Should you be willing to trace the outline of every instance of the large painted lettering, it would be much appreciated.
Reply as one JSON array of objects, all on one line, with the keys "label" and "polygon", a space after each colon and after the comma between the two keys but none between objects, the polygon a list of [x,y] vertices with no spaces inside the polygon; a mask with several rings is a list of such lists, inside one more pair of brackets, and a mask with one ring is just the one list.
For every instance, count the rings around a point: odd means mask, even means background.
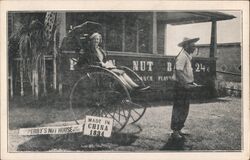
[{"label": "large painted lettering", "polygon": [[135,61],[131,62],[133,63],[133,70],[136,71],[148,71],[152,72],[152,67],[154,63],[152,62],[154,61]]}]

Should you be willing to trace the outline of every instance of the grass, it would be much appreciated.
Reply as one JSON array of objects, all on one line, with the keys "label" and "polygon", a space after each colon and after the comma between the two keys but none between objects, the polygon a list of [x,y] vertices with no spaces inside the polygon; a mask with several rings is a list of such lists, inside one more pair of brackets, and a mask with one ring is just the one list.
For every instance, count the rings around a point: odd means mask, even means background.
[{"label": "grass", "polygon": [[[189,131],[191,134],[187,136],[184,140],[180,142],[172,141],[171,136],[170,123],[172,107],[172,103],[163,101],[157,102],[152,102],[152,107],[148,108],[145,114],[137,124],[140,130],[132,127],[132,129],[127,128],[127,131],[131,133],[125,138],[117,138],[117,135],[105,142],[103,150],[118,151],[157,151],[161,150],[166,151],[172,150],[193,151],[237,151],[241,150],[241,98],[226,97],[225,98],[221,98],[203,101],[192,101],[188,118],[184,129]],[[42,136],[22,137],[17,135],[17,130],[21,128],[43,126],[49,123],[54,123],[61,126],[66,121],[72,121],[73,119],[68,106],[68,100],[65,98],[49,96],[38,101],[34,101],[29,97],[17,98],[10,101],[9,106],[9,147],[10,151],[29,151],[33,150],[52,151],[75,151],[102,150],[99,145],[95,150],[95,146],[91,145],[91,142],[95,142],[96,139],[89,140],[90,137],[86,138],[81,136],[71,138],[62,136],[59,141],[53,142],[53,136]],[[83,145],[86,141],[90,142],[89,144]],[[119,139],[119,143],[116,141]],[[126,129],[121,135],[126,131]]]},{"label": "grass", "polygon": [[[233,98],[231,101],[224,103],[223,102],[217,103],[209,103],[209,108],[205,105],[194,105],[191,110],[191,113],[186,125],[188,129],[193,130],[192,132],[197,134],[197,136],[193,136],[188,139],[188,143],[193,146],[193,150],[240,150],[241,148],[241,110],[240,99]],[[199,107],[199,109],[196,108]]]}]

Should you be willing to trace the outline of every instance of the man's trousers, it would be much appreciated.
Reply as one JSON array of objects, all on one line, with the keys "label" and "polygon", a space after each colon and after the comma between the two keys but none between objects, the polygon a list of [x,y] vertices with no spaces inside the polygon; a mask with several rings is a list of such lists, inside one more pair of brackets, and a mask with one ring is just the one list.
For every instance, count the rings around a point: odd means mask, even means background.
[{"label": "man's trousers", "polygon": [[181,130],[184,126],[184,124],[187,118],[189,112],[190,98],[191,94],[189,90],[177,84],[176,84],[174,88],[174,99],[172,112],[171,125],[171,129],[177,131]]}]

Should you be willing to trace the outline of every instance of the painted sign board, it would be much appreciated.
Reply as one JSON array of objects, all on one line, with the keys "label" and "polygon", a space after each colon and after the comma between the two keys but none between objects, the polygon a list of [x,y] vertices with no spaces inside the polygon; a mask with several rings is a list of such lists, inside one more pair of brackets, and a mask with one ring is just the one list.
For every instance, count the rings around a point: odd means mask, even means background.
[{"label": "painted sign board", "polygon": [[102,117],[90,116],[86,116],[86,118],[84,128],[84,135],[92,136],[109,137],[111,136],[112,129],[113,123],[113,119],[111,118]]},{"label": "painted sign board", "polygon": [[[139,54],[113,53],[108,55],[108,60],[113,62],[115,65],[126,66],[136,72],[144,82],[146,85],[150,85],[152,89],[159,91],[159,94],[166,93],[170,94],[164,97],[169,97],[173,94],[171,94],[173,86],[173,82],[171,82],[173,71],[173,66],[175,58],[174,56],[170,56],[147,54]],[[205,98],[212,93],[214,88],[214,79],[216,75],[216,59],[212,58],[205,58],[195,57],[192,61],[192,65],[194,74],[195,82],[209,88],[209,93],[204,93]],[[62,59],[64,65],[61,71],[63,72],[63,79],[62,83],[71,86],[79,79],[81,75],[79,71],[77,71],[77,64],[76,62],[77,58],[77,54],[64,52]],[[203,96],[203,94],[198,94]],[[206,89],[202,90],[205,91]]]},{"label": "painted sign board", "polygon": [[71,125],[69,126],[56,126],[46,127],[30,128],[23,128],[19,129],[19,135],[40,135],[57,134],[66,134],[82,132],[83,130],[83,125]]}]

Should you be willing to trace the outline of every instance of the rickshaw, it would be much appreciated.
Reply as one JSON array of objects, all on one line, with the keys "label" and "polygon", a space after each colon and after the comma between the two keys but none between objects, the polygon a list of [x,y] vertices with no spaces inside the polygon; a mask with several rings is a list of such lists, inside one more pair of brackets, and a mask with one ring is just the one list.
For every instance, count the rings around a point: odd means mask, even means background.
[{"label": "rickshaw", "polygon": [[[84,124],[86,115],[87,116],[107,117],[113,119],[113,127],[112,132],[119,132],[128,124],[133,124],[141,119],[149,105],[146,98],[147,92],[141,92],[131,91],[127,88],[116,74],[110,70],[99,66],[91,65],[85,65],[82,67],[78,67],[76,74],[80,74],[80,78],[73,83],[69,96],[69,102],[70,110],[74,118],[75,124]],[[94,22],[88,21],[73,28],[68,34],[63,41],[63,45],[66,43],[72,43],[72,39],[74,39],[76,44],[77,43],[79,55],[86,45],[87,41],[87,37],[92,33],[97,32],[103,35],[103,28],[101,24]],[[131,69],[125,66],[116,65],[117,68],[123,70],[138,84],[142,86],[146,86],[140,77],[140,76]],[[78,64],[78,58],[72,58],[71,60]],[[84,52],[83,54],[80,56],[84,56]]]}]

